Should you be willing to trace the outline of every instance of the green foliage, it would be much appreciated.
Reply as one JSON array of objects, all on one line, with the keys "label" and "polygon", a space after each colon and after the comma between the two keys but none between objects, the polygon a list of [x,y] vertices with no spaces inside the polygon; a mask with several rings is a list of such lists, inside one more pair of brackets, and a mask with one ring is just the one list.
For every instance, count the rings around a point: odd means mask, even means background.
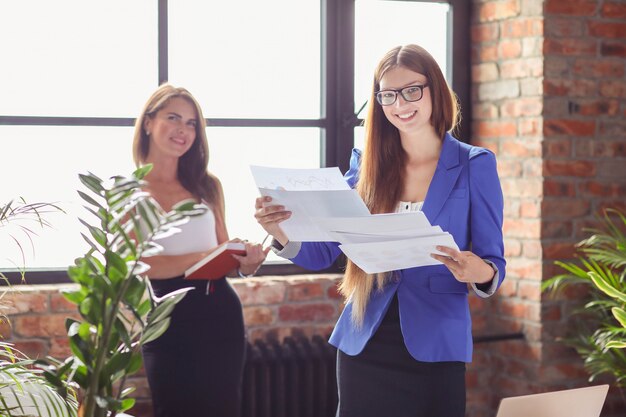
[{"label": "green foliage", "polygon": [[66,326],[72,356],[62,363],[50,364],[47,375],[51,381],[70,381],[78,385],[83,393],[80,415],[92,417],[113,416],[132,407],[135,401],[127,395],[133,390],[125,387],[127,377],[138,371],[142,364],[140,346],[163,335],[169,324],[169,315],[175,306],[185,295],[188,289],[177,291],[158,299],[152,294],[148,279],[143,275],[149,268],[140,258],[158,253],[162,248],[153,242],[156,237],[175,232],[175,226],[187,220],[187,216],[199,214],[204,210],[194,203],[186,203],[167,213],[145,192],[141,191],[144,177],[150,169],[149,165],[138,169],[128,178],[117,176],[108,184],[93,174],[78,176],[87,191],[78,191],[92,217],[89,221],[80,219],[87,231],[81,235],[91,248],[67,270],[71,280],[78,284],[78,288],[63,293],[66,299],[77,305],[81,320],[67,319]]},{"label": "green foliage", "polygon": [[591,229],[592,236],[580,242],[578,248],[581,255],[579,263],[567,262],[555,262],[567,272],[544,282],[541,290],[550,290],[554,295],[573,283],[589,287],[590,299],[576,313],[586,319],[578,321],[577,336],[565,340],[570,346],[574,347],[584,360],[585,366],[590,373],[592,380],[602,374],[609,374],[614,376],[619,387],[626,388],[626,234],[626,217],[618,211],[610,209],[604,215],[602,229]]}]

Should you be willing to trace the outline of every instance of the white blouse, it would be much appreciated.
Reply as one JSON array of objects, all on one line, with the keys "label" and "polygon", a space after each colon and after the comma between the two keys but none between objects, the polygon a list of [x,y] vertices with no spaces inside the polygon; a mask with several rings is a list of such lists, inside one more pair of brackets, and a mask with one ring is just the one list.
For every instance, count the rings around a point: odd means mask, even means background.
[{"label": "white blouse", "polygon": [[181,231],[159,239],[155,239],[155,242],[163,247],[163,251],[158,255],[179,255],[196,252],[206,251],[218,245],[215,216],[210,207],[206,206],[207,210],[203,214],[189,217],[187,222],[175,227]]}]

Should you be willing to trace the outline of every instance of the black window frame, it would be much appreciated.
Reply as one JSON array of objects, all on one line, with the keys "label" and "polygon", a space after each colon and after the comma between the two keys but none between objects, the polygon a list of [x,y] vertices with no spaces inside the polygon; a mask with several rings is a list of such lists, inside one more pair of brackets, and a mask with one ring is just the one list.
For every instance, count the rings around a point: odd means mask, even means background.
[{"label": "black window frame", "polygon": [[[353,146],[354,128],[361,125],[362,121],[354,111],[355,0],[320,0],[321,20],[321,68],[320,97],[321,109],[319,119],[268,119],[206,118],[207,126],[217,127],[320,127],[320,163],[321,167],[338,166],[343,173],[348,169],[349,158]],[[384,1],[402,1],[449,4],[448,27],[449,34],[448,61],[452,79],[452,87],[459,99],[463,117],[455,135],[462,141],[469,142],[471,108],[470,91],[470,3],[466,0],[379,0]],[[0,115],[0,125],[126,127],[134,125],[135,118],[26,116],[12,115]],[[158,0],[158,85],[168,80],[168,0]],[[322,271],[310,271],[293,264],[267,263],[260,268],[258,275],[287,275],[299,273],[317,273],[342,272],[344,260],[340,259],[333,266]],[[36,269],[30,267],[27,271],[27,283],[33,285],[71,282],[65,268]],[[22,283],[20,270],[0,270],[12,285]]]}]

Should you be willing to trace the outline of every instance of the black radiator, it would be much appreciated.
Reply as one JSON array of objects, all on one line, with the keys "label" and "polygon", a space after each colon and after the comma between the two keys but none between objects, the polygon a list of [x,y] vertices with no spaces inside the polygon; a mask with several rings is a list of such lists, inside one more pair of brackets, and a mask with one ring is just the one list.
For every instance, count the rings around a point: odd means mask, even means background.
[{"label": "black radiator", "polygon": [[336,349],[328,344],[327,340],[318,335],[310,339],[303,337],[288,337],[281,343],[271,340],[258,340],[253,343],[248,343],[246,364],[244,368],[242,417],[335,417],[337,402],[336,369],[335,371]]}]

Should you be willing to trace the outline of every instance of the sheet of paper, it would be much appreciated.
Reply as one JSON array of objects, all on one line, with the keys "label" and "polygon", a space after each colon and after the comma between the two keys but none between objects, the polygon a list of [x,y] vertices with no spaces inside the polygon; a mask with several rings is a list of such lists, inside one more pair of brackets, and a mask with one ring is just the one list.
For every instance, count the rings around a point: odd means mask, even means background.
[{"label": "sheet of paper", "polygon": [[420,211],[421,212],[391,213],[370,215],[369,212],[366,216],[326,217],[321,215],[314,220],[323,228],[327,230],[356,233],[360,233],[383,234],[396,231],[402,231],[426,228],[431,227],[429,222],[424,213]]},{"label": "sheet of paper", "polygon": [[357,233],[338,231],[328,231],[328,233],[334,240],[343,244],[376,242],[378,241],[382,242],[419,237],[434,237],[445,232],[438,226],[431,226],[426,228],[401,230],[384,233]]},{"label": "sheet of paper", "polygon": [[334,190],[350,190],[349,186],[343,177],[338,167],[323,168],[315,169],[291,169],[257,166],[251,165],[250,168],[257,187],[267,189],[279,189],[291,191]]},{"label": "sheet of paper", "polygon": [[431,253],[441,253],[435,249],[436,244],[446,246],[459,250],[452,236],[448,232],[439,235],[426,237],[379,242],[351,244],[343,244],[339,247],[349,259],[366,272],[370,274],[422,266],[442,264],[430,256]]},{"label": "sheet of paper", "polygon": [[292,212],[292,217],[281,223],[281,227],[290,240],[297,241],[333,241],[332,237],[327,233],[327,229],[321,227],[313,218],[322,217],[338,217],[365,216],[369,215],[369,211],[356,191],[351,189],[343,190],[292,191],[260,188],[261,195],[272,197],[274,203],[283,205]]}]

